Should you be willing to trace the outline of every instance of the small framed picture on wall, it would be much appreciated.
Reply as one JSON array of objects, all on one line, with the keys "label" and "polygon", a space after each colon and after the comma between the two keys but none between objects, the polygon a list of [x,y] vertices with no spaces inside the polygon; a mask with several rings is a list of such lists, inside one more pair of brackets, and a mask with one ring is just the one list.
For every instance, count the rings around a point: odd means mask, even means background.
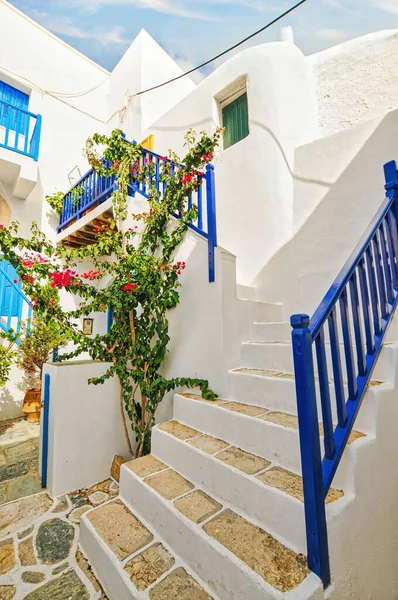
[{"label": "small framed picture on wall", "polygon": [[88,336],[93,334],[93,323],[94,319],[90,318],[83,318],[83,334]]}]

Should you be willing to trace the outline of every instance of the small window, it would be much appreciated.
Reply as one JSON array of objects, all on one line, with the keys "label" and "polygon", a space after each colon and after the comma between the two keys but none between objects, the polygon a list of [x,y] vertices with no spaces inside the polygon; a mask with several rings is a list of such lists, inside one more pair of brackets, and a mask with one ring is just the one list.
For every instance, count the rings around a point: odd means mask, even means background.
[{"label": "small window", "polygon": [[247,92],[245,92],[228,104],[222,107],[222,122],[225,129],[224,138],[224,149],[226,149],[240,141],[249,135],[248,102]]}]

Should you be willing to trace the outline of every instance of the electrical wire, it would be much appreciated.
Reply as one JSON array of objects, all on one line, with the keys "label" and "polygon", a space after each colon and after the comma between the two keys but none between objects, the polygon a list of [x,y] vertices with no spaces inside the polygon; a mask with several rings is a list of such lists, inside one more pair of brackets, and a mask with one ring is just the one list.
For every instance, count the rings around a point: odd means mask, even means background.
[{"label": "electrical wire", "polygon": [[49,90],[45,90],[37,86],[33,81],[26,77],[18,74],[5,67],[0,67],[0,69],[14,76],[24,80],[37,89],[50,95],[56,96],[67,97],[71,98],[80,97],[88,94],[97,89],[101,86],[108,81],[108,77],[91,88],[87,90],[79,92],[73,93],[61,92],[57,92]]},{"label": "electrical wire", "polygon": [[160,88],[184,77],[206,66],[237,48],[258,35],[304,4],[308,0],[301,0],[292,7],[255,32],[248,36],[247,37],[216,56],[201,64],[178,76],[163,83],[136,93],[135,96],[139,96]]},{"label": "electrical wire", "polygon": [[[147,93],[163,87],[181,79],[208,65],[229,53],[266,30],[308,1],[306,0],[300,0],[300,1],[258,30],[219,54],[201,64],[174,78],[131,95],[127,96],[127,102],[130,102],[133,98],[141,96]],[[108,122],[112,120],[116,114],[126,110],[126,106],[118,109],[109,117]]]},{"label": "electrical wire", "polygon": [[[127,104],[135,98],[170,84],[183,78],[201,69],[236,49],[266,30],[308,1],[306,0],[301,0],[261,28],[222,52],[208,60],[176,77],[136,93],[132,94],[127,97]],[[27,82],[36,90],[44,94],[51,96],[64,104],[97,121],[103,124],[108,124],[118,113],[123,115],[126,111],[126,105],[116,110],[106,121],[102,120],[64,100],[63,98],[78,98],[90,93],[98,88],[106,82],[108,78],[87,90],[75,93],[71,93],[55,92],[42,88],[29,79],[6,68],[0,66],[0,70],[7,72],[18,78]]]}]

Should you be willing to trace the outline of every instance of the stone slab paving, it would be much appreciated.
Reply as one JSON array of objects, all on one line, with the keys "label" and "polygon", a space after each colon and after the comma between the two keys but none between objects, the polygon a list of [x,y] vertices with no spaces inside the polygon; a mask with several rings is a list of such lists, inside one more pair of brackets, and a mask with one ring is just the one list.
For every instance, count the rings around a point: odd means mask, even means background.
[{"label": "stone slab paving", "polygon": [[247,474],[252,475],[268,467],[271,463],[267,460],[242,450],[236,447],[231,447],[217,454],[218,459],[235,468]]},{"label": "stone slab paving", "polygon": [[199,449],[208,454],[212,455],[228,447],[229,445],[228,443],[205,434],[187,441],[188,444],[193,446]]},{"label": "stone slab paving", "polygon": [[117,557],[122,560],[144,547],[153,540],[153,536],[146,528],[127,508],[120,500],[115,500],[99,510],[91,512],[87,517],[97,532]]},{"label": "stone slab paving", "polygon": [[174,503],[175,507],[190,520],[197,524],[202,522],[209,518],[221,509],[222,505],[217,502],[202,491],[200,490],[196,490],[178,499]]},{"label": "stone slab paving", "polygon": [[148,455],[126,463],[127,468],[128,468],[135,473],[140,477],[145,477],[156,473],[168,469],[168,466],[163,463],[152,455]]},{"label": "stone slab paving", "polygon": [[39,423],[28,423],[25,419],[21,418],[0,423],[0,505],[24,497],[41,492],[41,484],[38,470],[39,452]]},{"label": "stone slab paving", "polygon": [[200,435],[200,432],[194,429],[184,425],[176,421],[169,421],[159,425],[159,429],[160,429],[172,435],[177,438],[182,440],[186,440],[194,437]]},{"label": "stone slab paving", "polygon": [[[302,479],[300,476],[280,467],[273,467],[264,473],[257,476],[258,479],[271,486],[283,491],[304,503],[304,500]],[[326,504],[328,504],[340,498],[344,495],[343,491],[331,488],[329,491],[325,500]]]},{"label": "stone slab paving", "polygon": [[212,600],[211,596],[181,567],[176,569],[153,588],[150,590],[150,600]]},{"label": "stone slab paving", "polygon": [[108,600],[93,574],[87,561],[78,547],[80,517],[85,512],[116,497],[119,489],[117,484],[110,479],[87,489],[74,492],[53,501],[44,491],[0,506],[0,600]]},{"label": "stone slab paving", "polygon": [[204,525],[204,530],[227,548],[275,588],[282,592],[290,591],[304,580],[308,573],[305,563],[305,558],[297,555],[266,532],[232,511],[229,508]]},{"label": "stone slab paving", "polygon": [[168,500],[172,500],[194,488],[194,486],[179,474],[171,469],[159,473],[146,478],[145,481],[148,485],[156,491],[164,498]]},{"label": "stone slab paving", "polygon": [[173,556],[165,549],[161,543],[157,543],[125,564],[125,570],[137,589],[141,591],[145,590],[165,573],[174,566],[175,560]]}]

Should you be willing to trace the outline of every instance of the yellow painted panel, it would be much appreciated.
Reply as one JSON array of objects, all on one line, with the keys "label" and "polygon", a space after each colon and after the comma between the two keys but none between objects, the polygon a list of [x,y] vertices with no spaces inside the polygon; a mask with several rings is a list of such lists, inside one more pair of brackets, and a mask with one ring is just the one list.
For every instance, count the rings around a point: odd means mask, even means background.
[{"label": "yellow painted panel", "polygon": [[154,135],[150,135],[142,141],[140,142],[140,146],[150,151],[154,151]]}]

